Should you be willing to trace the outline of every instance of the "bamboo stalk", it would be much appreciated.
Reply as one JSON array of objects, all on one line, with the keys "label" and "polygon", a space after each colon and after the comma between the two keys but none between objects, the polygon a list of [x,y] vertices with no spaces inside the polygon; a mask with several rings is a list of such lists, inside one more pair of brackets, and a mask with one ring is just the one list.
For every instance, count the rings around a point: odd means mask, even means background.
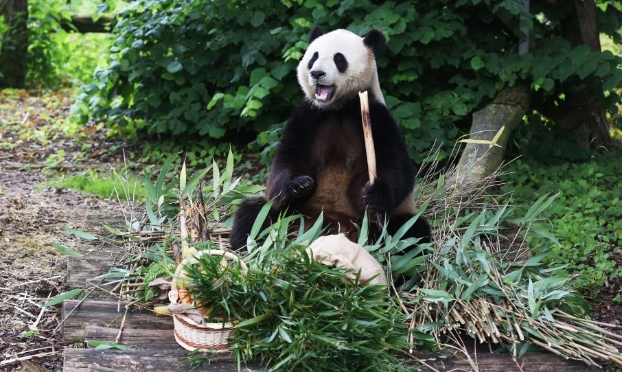
[{"label": "bamboo stalk", "polygon": [[376,158],[374,145],[372,132],[368,98],[368,91],[359,92],[359,94],[361,105],[361,111],[363,131],[365,141],[365,145],[368,169],[369,179],[370,185],[372,185],[377,177]]}]

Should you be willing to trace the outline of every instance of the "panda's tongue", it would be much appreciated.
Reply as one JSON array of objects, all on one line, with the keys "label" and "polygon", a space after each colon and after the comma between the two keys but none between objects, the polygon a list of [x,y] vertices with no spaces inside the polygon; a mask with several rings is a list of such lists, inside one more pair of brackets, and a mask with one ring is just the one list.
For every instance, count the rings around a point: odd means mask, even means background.
[{"label": "panda's tongue", "polygon": [[332,94],[334,87],[321,85],[316,85],[315,99],[324,101],[329,100],[332,95]]}]

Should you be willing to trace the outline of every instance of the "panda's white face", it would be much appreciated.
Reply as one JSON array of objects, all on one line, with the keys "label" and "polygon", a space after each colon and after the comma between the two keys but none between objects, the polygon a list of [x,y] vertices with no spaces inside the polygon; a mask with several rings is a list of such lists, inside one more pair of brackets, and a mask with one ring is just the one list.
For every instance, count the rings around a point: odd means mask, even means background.
[{"label": "panda's white face", "polygon": [[319,108],[339,108],[343,102],[357,96],[360,91],[370,90],[374,98],[384,104],[378,81],[375,58],[372,49],[365,45],[363,38],[347,30],[339,29],[318,37],[311,42],[297,68],[297,77],[307,99]]}]

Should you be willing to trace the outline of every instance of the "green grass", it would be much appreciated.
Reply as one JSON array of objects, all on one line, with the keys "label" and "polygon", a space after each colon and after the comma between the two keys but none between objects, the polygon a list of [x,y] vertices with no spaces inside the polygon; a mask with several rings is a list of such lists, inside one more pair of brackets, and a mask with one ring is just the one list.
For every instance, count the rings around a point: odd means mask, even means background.
[{"label": "green grass", "polygon": [[622,276],[622,267],[618,267],[615,257],[616,251],[622,245],[622,203],[620,199],[622,190],[620,154],[611,152],[600,155],[594,155],[590,161],[574,164],[569,162],[553,165],[545,165],[526,160],[519,160],[509,165],[506,171],[511,172],[501,178],[508,183],[502,187],[502,191],[513,193],[513,204],[517,205],[519,212],[523,212],[541,196],[548,193],[559,194],[553,203],[543,213],[550,230],[560,243],[544,244],[543,249],[553,251],[556,263],[568,264],[567,269],[570,273],[579,275],[575,284],[579,287],[596,287],[605,283],[607,279]]},{"label": "green grass", "polygon": [[120,199],[121,201],[132,200],[143,201],[146,197],[146,193],[143,181],[130,174],[120,174],[116,172],[99,172],[91,170],[74,174],[62,176],[52,182],[52,186],[57,188],[78,190],[101,198],[105,198]]}]

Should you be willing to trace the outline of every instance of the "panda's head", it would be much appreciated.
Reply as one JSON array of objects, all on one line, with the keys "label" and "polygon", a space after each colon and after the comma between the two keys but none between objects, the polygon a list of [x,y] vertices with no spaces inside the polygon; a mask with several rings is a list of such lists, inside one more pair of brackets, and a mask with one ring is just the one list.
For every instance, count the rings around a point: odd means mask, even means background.
[{"label": "panda's head", "polygon": [[360,91],[369,91],[371,99],[384,103],[384,99],[381,92],[376,67],[375,54],[385,49],[386,45],[384,35],[378,30],[372,30],[363,38],[347,30],[339,29],[325,34],[317,27],[310,33],[308,42],[309,46],[298,66],[297,71],[298,80],[308,100],[314,105],[320,108],[338,108],[345,102],[357,96]]}]

